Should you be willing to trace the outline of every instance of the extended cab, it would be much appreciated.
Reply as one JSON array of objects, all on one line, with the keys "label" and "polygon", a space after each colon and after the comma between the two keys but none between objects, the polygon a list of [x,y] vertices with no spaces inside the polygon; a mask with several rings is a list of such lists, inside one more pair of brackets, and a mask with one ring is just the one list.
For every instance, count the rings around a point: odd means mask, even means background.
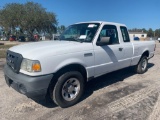
[{"label": "extended cab", "polygon": [[140,74],[144,73],[147,69],[148,59],[154,56],[155,48],[155,41],[143,41],[131,42],[126,26],[123,24],[113,23],[107,22],[96,21],[92,22],[86,22],[74,24],[68,27],[64,32],[59,38],[59,40],[53,41],[49,41],[32,43],[20,45],[11,48],[7,51],[6,64],[4,68],[5,79],[7,84],[12,87],[19,92],[33,99],[38,99],[46,97],[48,94],[52,100],[57,104],[62,107],[68,107],[78,102],[82,95],[84,91],[84,87],[87,81],[110,72],[118,70],[130,66],[134,66],[136,72]]}]

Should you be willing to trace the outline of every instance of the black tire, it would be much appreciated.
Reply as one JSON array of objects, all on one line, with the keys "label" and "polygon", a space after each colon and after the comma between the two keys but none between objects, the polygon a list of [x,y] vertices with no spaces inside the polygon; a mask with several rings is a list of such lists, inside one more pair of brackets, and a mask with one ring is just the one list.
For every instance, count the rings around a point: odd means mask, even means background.
[{"label": "black tire", "polygon": [[[83,94],[84,90],[84,79],[81,73],[77,71],[69,71],[71,72],[67,72],[63,74],[58,77],[58,80],[54,87],[55,88],[50,88],[53,90],[50,93],[52,100],[58,105],[63,108],[69,107],[75,104],[79,101]],[[78,91],[76,88],[78,88],[76,85],[73,85],[74,81],[75,80],[78,85],[77,86],[79,86],[79,88]],[[75,97],[71,98],[70,94],[72,94],[74,96],[73,94],[75,94]],[[70,82],[72,79],[73,81],[70,84]],[[75,90],[75,92],[73,92],[74,90]],[[77,91],[79,92],[76,92],[76,89]]]},{"label": "black tire", "polygon": [[[135,66],[135,71],[136,73],[141,74],[145,73],[147,71],[148,59],[147,59],[147,56],[142,56],[138,64]],[[146,64],[144,65],[144,64]],[[145,62],[145,63],[144,63]]]}]

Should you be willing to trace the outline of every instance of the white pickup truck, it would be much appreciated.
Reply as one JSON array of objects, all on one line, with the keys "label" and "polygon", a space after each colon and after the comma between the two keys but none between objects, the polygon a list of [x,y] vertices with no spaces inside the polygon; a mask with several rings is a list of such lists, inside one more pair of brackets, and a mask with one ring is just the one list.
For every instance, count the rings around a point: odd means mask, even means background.
[{"label": "white pickup truck", "polygon": [[64,32],[59,38],[59,40],[53,41],[48,41],[25,44],[16,46],[11,48],[7,51],[6,64],[4,68],[5,79],[7,84],[12,87],[19,92],[33,99],[45,98],[48,94],[52,100],[58,105],[62,107],[68,107],[73,105],[77,103],[80,99],[83,93],[86,82],[92,79],[110,72],[114,71],[131,66],[134,66],[136,72],[140,74],[144,73],[147,69],[148,59],[154,56],[155,48],[156,46],[154,41],[136,42],[130,42],[130,40],[126,26],[122,24],[107,22],[97,21],[92,22],[85,22],[74,24],[68,27]]}]

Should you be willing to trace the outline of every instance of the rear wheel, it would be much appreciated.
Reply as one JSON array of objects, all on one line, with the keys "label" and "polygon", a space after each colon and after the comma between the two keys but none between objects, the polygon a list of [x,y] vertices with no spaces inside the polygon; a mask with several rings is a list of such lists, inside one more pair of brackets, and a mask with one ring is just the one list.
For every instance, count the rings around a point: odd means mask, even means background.
[{"label": "rear wheel", "polygon": [[58,80],[50,94],[52,99],[55,103],[61,107],[63,107],[63,108],[71,106],[77,103],[80,99],[83,94],[84,88],[84,79],[81,73],[77,71],[69,71],[71,72],[67,72],[59,76]]},{"label": "rear wheel", "polygon": [[148,61],[147,56],[142,56],[139,62],[135,67],[135,71],[139,74],[142,74],[146,72],[147,70]]}]

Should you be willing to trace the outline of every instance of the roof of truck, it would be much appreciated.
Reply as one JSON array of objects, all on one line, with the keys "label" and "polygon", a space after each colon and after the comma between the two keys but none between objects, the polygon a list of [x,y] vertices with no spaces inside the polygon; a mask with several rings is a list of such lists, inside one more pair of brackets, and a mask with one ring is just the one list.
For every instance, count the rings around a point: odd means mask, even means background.
[{"label": "roof of truck", "polygon": [[79,22],[74,24],[87,23],[98,23],[103,24],[101,23],[110,24],[122,26],[127,26],[124,24],[113,22],[100,21],[89,21],[85,22]]}]

